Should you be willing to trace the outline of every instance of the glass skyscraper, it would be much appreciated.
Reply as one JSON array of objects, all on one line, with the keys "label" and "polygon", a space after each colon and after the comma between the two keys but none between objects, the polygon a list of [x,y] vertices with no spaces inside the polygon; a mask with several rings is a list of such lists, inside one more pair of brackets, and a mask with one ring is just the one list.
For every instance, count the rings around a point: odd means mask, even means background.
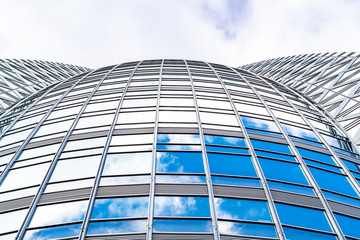
[{"label": "glass skyscraper", "polygon": [[358,152],[342,127],[316,104],[288,86],[241,69],[206,62],[170,59],[129,62],[89,71],[51,85],[8,108],[2,116],[9,119],[2,129],[0,145],[0,239],[88,239],[207,240],[261,239],[266,240],[328,239],[349,240],[360,239],[360,162]]}]

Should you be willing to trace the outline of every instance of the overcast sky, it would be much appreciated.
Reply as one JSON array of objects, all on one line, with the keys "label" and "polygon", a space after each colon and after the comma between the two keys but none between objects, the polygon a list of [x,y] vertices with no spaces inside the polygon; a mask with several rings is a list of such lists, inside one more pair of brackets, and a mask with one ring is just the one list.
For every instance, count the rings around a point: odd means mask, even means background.
[{"label": "overcast sky", "polygon": [[32,0],[0,0],[0,58],[14,58],[44,60],[70,63],[94,68],[127,61],[160,58],[180,58],[201,60],[235,66],[276,57],[316,52],[351,51],[360,51],[360,1],[356,0],[152,0]]}]

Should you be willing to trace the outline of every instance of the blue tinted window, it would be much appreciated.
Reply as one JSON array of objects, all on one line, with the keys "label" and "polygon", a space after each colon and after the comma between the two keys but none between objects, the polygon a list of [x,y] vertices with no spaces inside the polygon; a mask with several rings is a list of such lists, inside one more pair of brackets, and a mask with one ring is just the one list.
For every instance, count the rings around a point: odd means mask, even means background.
[{"label": "blue tinted window", "polygon": [[203,161],[202,157],[202,153],[198,152],[158,152],[157,155],[156,172],[173,173],[204,173]]},{"label": "blue tinted window", "polygon": [[342,173],[341,169],[337,167],[321,163],[310,160],[304,159],[305,163],[308,165],[310,165],[326,169],[340,173]]},{"label": "blue tinted window", "polygon": [[146,217],[148,210],[148,197],[131,197],[129,198],[114,198],[100,199],[96,199],[93,211],[90,219],[99,219],[114,218],[137,217]]},{"label": "blue tinted window", "polygon": [[312,240],[336,240],[338,239],[334,236],[326,234],[315,232],[297,229],[292,228],[288,227],[283,227],[284,232],[287,240],[303,240],[307,239]]},{"label": "blue tinted window", "polygon": [[215,198],[215,202],[216,214],[218,218],[233,219],[244,220],[259,221],[272,222],[266,201],[259,201],[239,199],[221,198]]},{"label": "blue tinted window", "polygon": [[292,154],[288,146],[283,144],[273,143],[264,141],[254,140],[252,138],[251,142],[254,148],[259,149],[271,151],[283,153],[290,154]]},{"label": "blue tinted window", "polygon": [[268,183],[269,188],[272,189],[278,190],[291,192],[308,195],[315,196],[314,192],[313,192],[312,188],[301,186],[289,184],[277,182],[271,181],[267,181]]},{"label": "blue tinted window", "polygon": [[342,195],[337,194],[326,191],[323,191],[324,196],[328,199],[335,201],[341,202],[347,204],[356,206],[360,207],[360,200],[358,199],[356,199]]},{"label": "blue tinted window", "polygon": [[252,176],[256,177],[256,173],[254,168],[250,157],[248,156],[231,155],[223,154],[219,154],[209,153],[207,154],[210,167],[210,170],[212,174],[224,174],[240,176]]},{"label": "blue tinted window", "polygon": [[278,133],[270,132],[261,130],[246,128],[246,131],[249,133],[253,133],[265,135],[269,136],[278,137],[282,137],[282,134]]},{"label": "blue tinted window", "polygon": [[318,142],[314,142],[309,140],[296,137],[290,136],[290,139],[294,141],[302,142],[304,143],[313,145],[319,147],[324,147],[323,144],[322,144]]},{"label": "blue tinted window", "polygon": [[215,184],[222,184],[236,186],[256,187],[261,187],[261,184],[259,180],[257,179],[239,178],[230,177],[212,176],[212,183]]},{"label": "blue tinted window", "polygon": [[241,235],[245,235],[261,237],[271,237],[276,238],[277,236],[276,237],[275,227],[272,225],[259,224],[251,223],[236,222],[226,221],[218,221],[219,229],[220,234]]},{"label": "blue tinted window", "polygon": [[310,170],[316,181],[320,187],[326,189],[337,192],[356,197],[358,197],[357,193],[355,191],[350,184],[348,180],[345,176],[322,170],[311,167],[309,167]]},{"label": "blue tinted window", "polygon": [[352,170],[353,171],[360,172],[359,168],[357,167],[355,163],[342,159],[342,160],[348,169]]},{"label": "blue tinted window", "polygon": [[103,221],[95,222],[90,222],[89,225],[87,234],[89,235],[96,234],[113,234],[120,233],[145,232],[146,230],[147,225],[147,221],[145,220],[125,220],[123,221],[109,221],[101,222]]},{"label": "blue tinted window", "polygon": [[299,165],[297,164],[279,161],[266,159],[262,158],[258,158],[262,169],[266,178],[267,178],[289,182],[303,184],[308,185],[308,183]]},{"label": "blue tinted window", "polygon": [[31,230],[26,231],[24,239],[26,240],[35,239],[55,239],[68,237],[79,236],[79,235],[81,228],[81,224],[70,224],[72,225],[67,225],[54,227]]},{"label": "blue tinted window", "polygon": [[278,159],[291,161],[296,162],[297,162],[295,158],[296,157],[281,154],[273,153],[257,150],[255,150],[256,155],[258,156],[262,156],[272,158]]},{"label": "blue tinted window", "polygon": [[154,216],[172,216],[193,217],[210,217],[209,199],[206,197],[170,197],[156,196],[155,199]]},{"label": "blue tinted window", "polygon": [[231,146],[246,147],[246,145],[243,138],[229,137],[221,136],[209,135],[205,135],[204,137],[206,145],[207,144],[222,145],[227,146]]},{"label": "blue tinted window", "polygon": [[200,140],[199,135],[195,134],[158,134],[157,137],[157,142],[159,143],[163,143],[182,144],[200,144]]},{"label": "blue tinted window", "polygon": [[284,129],[287,133],[287,134],[301,138],[303,138],[318,142],[319,142],[317,138],[313,132],[309,130],[293,126],[285,124],[281,124]]},{"label": "blue tinted window", "polygon": [[320,162],[324,162],[329,164],[336,165],[334,161],[331,156],[330,156],[326,154],[321,153],[313,151],[300,148],[297,148],[298,151],[302,157],[305,157],[311,159],[316,160]]},{"label": "blue tinted window", "polygon": [[360,230],[359,232],[360,226],[360,219],[344,216],[345,215],[334,214],[344,234],[350,236],[360,238]]},{"label": "blue tinted window", "polygon": [[302,207],[295,206],[284,204],[279,203],[275,203],[276,208],[279,215],[280,220],[283,224],[287,224],[291,225],[320,230],[327,231],[331,232],[332,231],[329,224],[323,211]]},{"label": "blue tinted window", "polygon": [[206,178],[205,176],[189,175],[157,175],[156,178],[156,183],[206,183]]},{"label": "blue tinted window", "polygon": [[241,118],[246,128],[247,127],[263,130],[277,132],[279,132],[279,130],[274,122],[260,119],[241,116]]},{"label": "blue tinted window", "polygon": [[154,219],[153,222],[153,228],[154,232],[212,232],[212,228],[211,221],[209,220],[186,220],[164,219]]},{"label": "blue tinted window", "polygon": [[228,153],[246,154],[250,154],[249,153],[247,149],[236,148],[222,147],[210,146],[206,146],[206,150],[209,151],[223,152]]}]

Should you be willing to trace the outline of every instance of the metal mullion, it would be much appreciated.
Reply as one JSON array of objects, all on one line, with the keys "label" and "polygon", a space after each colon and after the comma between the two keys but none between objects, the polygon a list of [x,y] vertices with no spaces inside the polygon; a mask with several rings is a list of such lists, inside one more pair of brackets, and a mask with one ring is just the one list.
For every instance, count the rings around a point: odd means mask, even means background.
[{"label": "metal mullion", "polygon": [[97,174],[96,175],[94,185],[91,192],[88,206],[81,229],[80,234],[78,239],[80,240],[84,240],[87,232],[90,219],[92,210],[93,209],[96,195],[99,185],[101,177],[102,172],[105,164],[105,161],[111,140],[120,111],[122,105],[125,97],[125,95],[130,84],[132,78],[137,69],[142,62],[141,60],[135,67],[131,73],[129,77],[129,79],[124,89],[114,116],[113,121],[111,125],[103,151],[100,162]]},{"label": "metal mullion", "polygon": [[236,107],[232,99],[230,94],[221,78],[210,64],[207,63],[208,65],[213,71],[217,77],[221,84],[225,92],[232,107],[239,125],[243,133],[245,142],[248,147],[250,155],[256,171],[264,190],[265,194],[269,207],[270,212],[274,220],[275,227],[277,232],[277,234],[280,240],[285,240],[285,236],[281,225],[280,220],[275,207],[273,198],[269,187],[266,180],[264,173],[263,173],[259,162],[255,153],[255,151],[251,143],[250,138],[243,123],[240,115],[236,108]]},{"label": "metal mullion", "polygon": [[159,112],[160,98],[161,86],[162,74],[164,63],[164,58],[161,63],[159,75],[159,80],[157,96],[156,109],[155,118],[154,133],[152,156],[151,180],[150,183],[149,199],[148,218],[147,228],[146,239],[148,240],[152,240],[153,224],[154,205],[155,197],[155,193],[156,171],[156,165],[157,143],[158,126],[159,120]]},{"label": "metal mullion", "polygon": [[67,141],[71,135],[87,105],[101,84],[107,76],[117,66],[115,66],[106,74],[104,76],[94,88],[91,93],[83,104],[72,124],[66,134],[62,140],[60,145],[55,155],[41,184],[29,208],[29,210],[22,225],[21,226],[17,235],[16,239],[22,239],[27,228],[32,218],[38,203],[53,172],[55,168],[62,151],[65,147]]},{"label": "metal mullion", "polygon": [[197,101],[195,89],[192,77],[187,61],[185,60],[182,61],[185,63],[188,74],[189,77],[192,90],[194,102],[198,124],[199,134],[202,151],[202,153],[204,168],[206,176],[207,184],[207,188],[209,196],[209,202],[211,214],[212,223],[212,227],[214,236],[214,240],[220,240],[220,236],[218,231],[218,227],[215,209],[214,195],[209,165],[205,146],[204,134],[200,117],[199,108]]},{"label": "metal mullion", "polygon": [[33,136],[34,136],[41,126],[42,124],[61,101],[78,83],[88,75],[92,72],[90,72],[81,78],[73,84],[71,88],[62,95],[58,100],[48,111],[38,123],[31,132],[21,145],[17,150],[12,158],[6,166],[2,173],[0,175],[0,184],[1,184],[12,166],[16,160],[20,155]]},{"label": "metal mullion", "polygon": [[[337,236],[341,240],[345,240],[345,237],[332,212],[330,206],[313,176],[312,175],[306,164],[297,150],[294,144],[291,140],[287,133],[283,128],[272,111],[263,99],[253,87],[249,85],[257,95],[259,99],[263,102],[264,106],[273,118],[275,123],[284,136],[288,143],[290,148],[296,157],[302,169],[304,174],[314,189],[319,199],[323,206],[328,219],[333,229]],[[266,81],[263,78],[259,77],[259,80],[263,80],[265,82],[271,87],[283,98],[293,107],[295,111],[303,117],[299,111],[292,104],[281,92]],[[245,78],[242,79],[246,82],[248,81]],[[316,133],[313,128],[312,129],[316,135]],[[305,122],[307,120],[303,118]]]}]

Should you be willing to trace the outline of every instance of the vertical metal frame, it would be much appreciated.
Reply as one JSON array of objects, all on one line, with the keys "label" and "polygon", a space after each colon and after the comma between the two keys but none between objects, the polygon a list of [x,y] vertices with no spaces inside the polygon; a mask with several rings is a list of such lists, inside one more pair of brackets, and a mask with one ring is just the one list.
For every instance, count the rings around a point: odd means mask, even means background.
[{"label": "vertical metal frame", "polygon": [[134,75],[137,69],[142,62],[141,60],[135,67],[131,74],[130,73],[129,79],[124,89],[115,113],[107,138],[103,151],[100,162],[99,166],[95,179],[94,185],[91,192],[89,200],[89,204],[82,224],[80,234],[78,239],[80,240],[84,240],[87,232],[92,211],[95,203],[95,199],[96,195],[99,185],[107,154],[111,140],[115,127],[117,121],[119,116],[120,110],[122,106],[127,90]]},{"label": "vertical metal frame", "polygon": [[81,81],[87,76],[93,72],[94,71],[92,71],[87,74],[74,83],[57,101],[48,111],[39,122],[24,141],[23,141],[22,145],[18,148],[16,152],[3,171],[0,175],[0,185],[6,176],[12,166],[17,159],[20,155],[25,147],[36,133],[39,129],[43,123],[57,106],[77,84]]},{"label": "vertical metal frame", "polygon": [[228,90],[227,89],[225,84],[221,78],[212,66],[208,63],[206,63],[212,70],[220,82],[226,94],[230,104],[234,112],[239,125],[243,133],[246,144],[248,146],[252,161],[258,176],[259,176],[262,186],[263,187],[268,204],[270,212],[274,221],[275,226],[277,234],[280,240],[284,240],[286,239],[281,225],[280,220],[275,207],[273,198],[265,177],[250,140],[250,138],[247,132],[240,115],[236,107]]},{"label": "vertical metal frame", "polygon": [[[239,74],[242,78],[250,87],[258,97],[260,101],[261,101],[268,112],[283,135],[287,142],[291,150],[294,154],[299,162],[304,174],[310,183],[310,184],[314,189],[318,197],[324,208],[327,217],[331,225],[339,240],[346,240],[344,235],[334,216],[328,203],[321,190],[304,161],[291,140],[287,133],[283,128],[278,120],[263,98],[251,84],[243,77]],[[280,96],[284,98],[284,100],[291,104],[285,96],[271,85],[267,82],[261,78],[258,80],[262,80],[275,90]],[[295,111],[299,112],[296,108]],[[235,69],[234,72],[238,72]]]},{"label": "vertical metal frame", "polygon": [[157,143],[158,126],[159,118],[159,107],[160,101],[161,87],[162,75],[164,63],[164,59],[163,59],[160,66],[159,79],[156,107],[155,120],[154,131],[153,133],[154,135],[152,153],[152,159],[151,178],[150,185],[149,198],[148,217],[147,230],[146,239],[148,240],[152,240],[153,224],[154,205],[155,195],[156,172],[156,165]]},{"label": "vertical metal frame", "polygon": [[[82,106],[78,113],[69,129],[63,139],[56,153],[42,182],[29,208],[29,210],[21,227],[17,235],[16,239],[22,239],[35,211],[37,205],[46,187],[46,185],[50,178],[55,168],[59,158],[62,152],[65,147],[67,142],[78,122],[82,114],[87,106],[89,102],[96,92],[100,86],[106,78],[118,65],[116,65],[107,73],[104,76],[95,87]],[[92,71],[95,72],[97,71]]]},{"label": "vertical metal frame", "polygon": [[198,123],[199,134],[202,151],[202,153],[204,168],[206,176],[208,195],[209,193],[209,201],[212,223],[212,227],[214,236],[214,240],[220,240],[220,236],[219,234],[217,221],[215,209],[214,195],[211,177],[209,165],[206,150],[204,137],[202,125],[200,117],[199,108],[197,101],[196,93],[190,69],[186,60],[183,60],[186,66],[188,73],[192,90],[194,103],[196,112],[196,115]]}]

